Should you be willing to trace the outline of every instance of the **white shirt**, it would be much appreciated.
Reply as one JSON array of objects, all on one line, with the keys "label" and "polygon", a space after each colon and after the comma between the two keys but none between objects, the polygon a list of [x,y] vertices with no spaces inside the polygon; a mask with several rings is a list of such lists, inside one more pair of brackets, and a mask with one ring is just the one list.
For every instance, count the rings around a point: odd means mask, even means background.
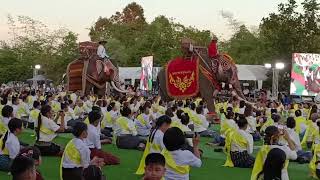
[{"label": "white shirt", "polygon": [[287,131],[291,140],[294,142],[296,148],[295,150],[297,151],[302,150],[301,144],[299,136],[295,131],[294,129],[288,128]]},{"label": "white shirt", "polygon": [[[171,154],[177,165],[188,165],[194,167],[201,167],[202,163],[202,161],[198,158],[191,152],[187,150],[178,150],[174,151],[171,151]],[[189,174],[185,174],[183,175],[179,174],[172,170],[168,167],[166,167],[165,179],[168,180],[189,180]]]},{"label": "white shirt", "polygon": [[257,123],[256,122],[256,118],[253,117],[253,116],[250,116],[246,117],[249,127],[248,129],[249,133],[254,133],[256,130]]},{"label": "white shirt", "polygon": [[76,148],[79,152],[81,157],[81,165],[76,164],[67,157],[68,156],[63,156],[63,160],[62,165],[63,168],[76,168],[81,167],[85,168],[89,166],[90,160],[90,150],[84,141],[78,138],[77,138],[72,139],[72,140]]},{"label": "white shirt", "polygon": [[246,151],[250,154],[252,154],[253,150],[253,138],[251,134],[246,131],[242,130],[243,129],[238,129],[239,134],[244,138],[245,138],[247,142],[248,142],[247,147],[244,148],[239,146],[239,145],[233,142],[231,144],[231,151],[234,152],[241,152]]},{"label": "white shirt", "polygon": [[11,105],[13,109],[13,113],[14,117],[17,117],[18,106],[13,104]]},{"label": "white shirt", "polygon": [[117,125],[117,122],[115,125],[115,133],[117,136],[124,135],[131,135],[136,136],[138,134],[136,129],[134,121],[130,119],[125,117],[126,120],[128,125],[129,131],[125,129],[123,129]]},{"label": "white shirt", "polygon": [[[165,147],[165,146],[163,142],[163,138],[164,134],[161,130],[158,129],[155,134],[154,136],[153,143],[159,145],[160,145],[162,151]],[[150,149],[150,153],[162,153],[155,150],[151,147]]]},{"label": "white shirt", "polygon": [[3,123],[6,127],[7,128],[8,128],[8,124],[11,118],[9,117],[10,118],[4,117],[2,119]]},{"label": "white shirt", "polygon": [[197,117],[201,120],[201,124],[199,125],[195,123],[194,124],[194,131],[197,132],[202,132],[206,130],[207,130],[207,129],[209,125],[209,123],[204,115],[200,114],[194,114],[194,116],[199,116]]},{"label": "white shirt", "polygon": [[[12,159],[13,159],[19,154],[20,150],[20,144],[18,139],[13,133],[9,132],[8,134],[7,141],[5,143],[5,147],[9,152],[9,158]],[[1,156],[3,154],[2,149],[3,148],[0,148],[0,152]]]},{"label": "white shirt", "polygon": [[[47,118],[48,117],[42,116],[41,115],[42,120],[41,118],[41,126],[42,126],[55,132],[61,127],[59,126],[52,120]],[[39,141],[46,142],[51,142],[57,135],[56,133],[52,134],[46,134],[41,131],[39,133],[40,139],[39,137]]]},{"label": "white shirt", "polygon": [[93,148],[101,149],[101,146],[100,135],[96,127],[91,124],[89,124],[88,127],[88,135],[85,141],[87,145],[90,149]]},{"label": "white shirt", "polygon": [[107,54],[104,46],[100,44],[98,47],[97,51],[97,55],[101,58],[109,58],[109,56]]},{"label": "white shirt", "polygon": [[142,124],[137,118],[135,121],[135,123],[138,135],[144,136],[148,136],[150,133],[150,131],[152,127],[149,119],[150,115],[144,114],[143,112],[142,116],[146,123],[146,125]]}]

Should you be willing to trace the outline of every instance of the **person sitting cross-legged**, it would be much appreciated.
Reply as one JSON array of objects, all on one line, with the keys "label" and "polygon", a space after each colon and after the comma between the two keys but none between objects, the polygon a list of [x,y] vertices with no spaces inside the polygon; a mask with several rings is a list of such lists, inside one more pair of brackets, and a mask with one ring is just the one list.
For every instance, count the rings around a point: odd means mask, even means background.
[{"label": "person sitting cross-legged", "polygon": [[86,139],[86,143],[88,147],[89,147],[91,151],[91,155],[90,156],[92,160],[95,157],[103,158],[106,165],[115,165],[120,164],[120,162],[119,158],[109,153],[102,151],[100,136],[100,134],[98,128],[97,128],[102,118],[100,111],[98,111],[92,110],[88,115],[89,120],[90,124],[88,126],[88,136]]}]

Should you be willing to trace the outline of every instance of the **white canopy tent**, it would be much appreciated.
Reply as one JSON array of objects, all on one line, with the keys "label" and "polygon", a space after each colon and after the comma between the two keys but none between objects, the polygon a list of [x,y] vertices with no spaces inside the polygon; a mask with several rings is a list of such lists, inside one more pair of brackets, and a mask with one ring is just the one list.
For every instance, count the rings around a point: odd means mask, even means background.
[{"label": "white canopy tent", "polygon": [[[238,69],[238,76],[239,80],[259,81],[258,82],[258,87],[261,88],[262,86],[262,81],[267,79],[267,70],[264,66],[260,65],[236,65]],[[126,81],[130,80],[130,81],[132,85],[135,81],[140,79],[141,71],[141,67],[120,67],[119,70],[119,74],[120,78],[122,81]],[[153,79],[155,82],[158,73],[162,67],[153,67]]]}]

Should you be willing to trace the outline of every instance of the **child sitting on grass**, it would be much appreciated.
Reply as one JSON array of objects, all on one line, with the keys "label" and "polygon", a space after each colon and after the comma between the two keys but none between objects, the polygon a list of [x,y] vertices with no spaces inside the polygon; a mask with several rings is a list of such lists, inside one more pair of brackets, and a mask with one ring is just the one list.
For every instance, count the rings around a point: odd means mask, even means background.
[{"label": "child sitting on grass", "polygon": [[76,123],[72,132],[75,137],[67,144],[61,160],[62,167],[60,175],[62,179],[69,180],[67,179],[77,180],[81,180],[82,179],[83,169],[88,167],[89,165],[90,164],[103,165],[103,159],[95,158],[91,161],[90,160],[90,150],[84,141],[87,137],[88,135],[88,131],[87,133],[88,128],[86,124],[82,122],[77,122],[79,123]]},{"label": "child sitting on grass", "polygon": [[184,133],[180,129],[176,127],[172,127],[167,130],[164,135],[163,141],[166,148],[162,153],[166,160],[166,167],[165,180],[188,180],[189,178],[190,166],[195,167],[201,167],[202,163],[200,156],[200,152],[198,147],[200,140],[199,136],[193,137],[193,153],[188,150],[182,150],[186,140]]},{"label": "child sitting on grass", "polygon": [[62,153],[62,147],[54,143],[53,142],[53,141],[57,135],[57,133],[64,132],[65,128],[64,117],[65,116],[63,112],[59,112],[59,116],[57,117],[61,118],[61,124],[60,126],[55,123],[53,119],[54,117],[54,113],[52,107],[48,105],[45,105],[41,107],[40,113],[38,117],[38,121],[36,130],[37,138],[36,142],[36,146],[40,151],[43,156],[54,156],[61,155]]},{"label": "child sitting on grass", "polygon": [[96,111],[91,111],[88,115],[89,120],[90,124],[88,126],[88,136],[86,139],[86,143],[88,147],[89,147],[91,151],[91,156],[90,154],[91,159],[92,159],[97,156],[97,157],[102,158],[104,159],[104,163],[108,165],[115,165],[120,164],[120,162],[119,158],[109,153],[102,151],[100,136],[99,129],[97,128],[102,118],[100,112]]},{"label": "child sitting on grass", "polygon": [[166,169],[165,168],[165,159],[163,155],[158,153],[150,153],[152,154],[148,154],[145,160],[145,174],[143,178],[143,180],[162,180],[165,174]]},{"label": "child sitting on grass", "polygon": [[9,171],[13,159],[19,154],[20,148],[20,144],[17,136],[22,132],[22,122],[20,119],[14,118],[9,121],[8,126],[9,130],[1,137],[0,142],[0,170],[5,171]]}]

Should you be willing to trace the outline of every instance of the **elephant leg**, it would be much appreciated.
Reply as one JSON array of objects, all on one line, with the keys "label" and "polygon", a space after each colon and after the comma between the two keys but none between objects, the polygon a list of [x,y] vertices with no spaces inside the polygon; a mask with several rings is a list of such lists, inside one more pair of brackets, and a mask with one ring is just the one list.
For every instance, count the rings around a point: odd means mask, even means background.
[{"label": "elephant leg", "polygon": [[93,84],[87,81],[86,83],[85,92],[84,90],[85,95],[91,94],[89,93],[93,90],[91,89],[95,86]]},{"label": "elephant leg", "polygon": [[103,87],[105,88],[97,88],[96,86],[96,91],[97,95],[102,97],[105,96],[106,92],[106,86]]},{"label": "elephant leg", "polygon": [[214,99],[215,89],[211,82],[201,73],[199,73],[200,93],[202,98],[206,101],[208,107],[209,112],[215,112]]},{"label": "elephant leg", "polygon": [[162,69],[158,74],[159,91],[159,95],[160,95],[162,100],[167,102],[171,100],[172,99],[168,96],[166,87],[166,83],[165,70]]}]

